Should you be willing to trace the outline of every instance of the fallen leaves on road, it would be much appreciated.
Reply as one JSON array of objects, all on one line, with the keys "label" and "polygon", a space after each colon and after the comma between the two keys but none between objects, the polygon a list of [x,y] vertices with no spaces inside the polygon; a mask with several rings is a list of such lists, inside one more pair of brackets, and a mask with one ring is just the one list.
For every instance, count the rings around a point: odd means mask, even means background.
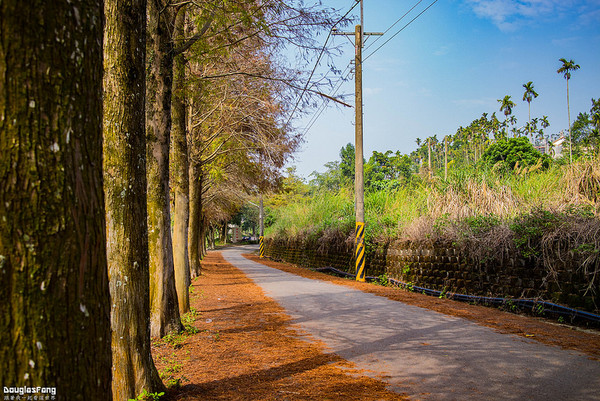
[{"label": "fallen leaves on road", "polygon": [[198,333],[174,336],[153,343],[153,358],[165,381],[169,379],[181,382],[180,388],[169,390],[166,396],[168,400],[392,400],[407,400],[408,398],[387,390],[384,382],[367,377],[350,363],[332,353],[328,353],[324,346],[293,327],[283,309],[240,271],[224,261],[219,252],[210,252],[202,263],[202,276],[193,280],[191,294],[191,307],[195,311],[192,325]]}]

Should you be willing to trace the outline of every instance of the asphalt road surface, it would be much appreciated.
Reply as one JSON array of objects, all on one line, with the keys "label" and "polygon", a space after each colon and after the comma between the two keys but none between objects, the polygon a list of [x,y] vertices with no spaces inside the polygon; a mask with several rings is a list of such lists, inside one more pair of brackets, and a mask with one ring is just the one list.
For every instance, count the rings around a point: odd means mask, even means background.
[{"label": "asphalt road surface", "polygon": [[406,394],[417,400],[600,400],[600,362],[580,353],[542,344],[512,335],[502,334],[464,319],[445,315],[425,309],[408,305],[347,287],[289,274],[246,259],[240,254],[257,249],[251,246],[223,249],[222,253],[226,260],[241,270],[284,308],[299,326],[343,358],[353,362],[368,375],[388,382],[391,390]]}]

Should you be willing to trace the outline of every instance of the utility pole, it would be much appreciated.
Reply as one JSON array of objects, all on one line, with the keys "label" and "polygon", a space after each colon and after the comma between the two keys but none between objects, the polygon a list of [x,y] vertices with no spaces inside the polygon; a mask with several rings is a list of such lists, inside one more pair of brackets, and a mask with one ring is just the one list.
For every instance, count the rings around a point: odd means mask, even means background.
[{"label": "utility pole", "polygon": [[[355,254],[356,276],[356,281],[365,281],[365,250],[364,239],[365,229],[364,206],[364,169],[363,162],[364,158],[363,145],[363,114],[362,83],[362,26],[358,24],[355,28],[355,209]],[[361,15],[362,13],[362,1],[361,3]]]},{"label": "utility pole", "polygon": [[260,258],[264,258],[264,213],[263,196],[261,193],[260,197],[259,206],[259,223],[260,227],[259,248],[259,252]]},{"label": "utility pole", "polygon": [[365,227],[364,198],[363,137],[363,110],[362,87],[362,50],[364,42],[364,37],[368,35],[384,35],[381,33],[365,33],[363,29],[364,25],[363,2],[360,0],[361,25],[355,25],[355,32],[333,32],[333,35],[355,36],[355,213],[356,217],[355,232],[355,248],[356,280],[365,282],[365,247],[364,243]]},{"label": "utility pole", "polygon": [[444,174],[444,179],[447,180],[448,164],[447,158],[448,148],[448,137],[447,134],[444,138],[444,167],[445,165]]},{"label": "utility pole", "polygon": [[260,258],[264,258],[264,211],[263,196],[264,195],[260,194],[259,205],[258,205],[250,201],[247,202],[255,206],[259,209],[259,252]]}]

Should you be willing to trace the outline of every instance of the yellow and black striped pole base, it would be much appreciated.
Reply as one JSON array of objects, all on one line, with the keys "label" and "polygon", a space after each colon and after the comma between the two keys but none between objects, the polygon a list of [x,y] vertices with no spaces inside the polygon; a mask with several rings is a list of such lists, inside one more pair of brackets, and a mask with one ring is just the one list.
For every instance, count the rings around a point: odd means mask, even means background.
[{"label": "yellow and black striped pole base", "polygon": [[260,236],[260,254],[260,258],[264,258],[264,236]]},{"label": "yellow and black striped pole base", "polygon": [[356,249],[355,253],[356,267],[356,281],[365,282],[365,247],[364,242],[365,226],[365,222],[356,222],[356,229],[355,233],[356,237]]}]

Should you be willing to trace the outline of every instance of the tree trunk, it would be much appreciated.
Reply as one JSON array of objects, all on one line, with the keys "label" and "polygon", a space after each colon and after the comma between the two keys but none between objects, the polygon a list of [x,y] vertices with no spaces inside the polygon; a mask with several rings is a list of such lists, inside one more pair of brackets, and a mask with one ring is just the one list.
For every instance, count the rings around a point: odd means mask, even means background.
[{"label": "tree trunk", "polygon": [[430,180],[432,176],[431,155],[431,141],[429,137],[428,139],[428,176]]},{"label": "tree trunk", "polygon": [[113,361],[112,395],[115,400],[125,400],[135,398],[145,389],[149,392],[158,392],[164,387],[156,369],[151,355],[150,332],[148,233],[146,202],[146,138],[144,114],[140,112],[145,108],[145,56],[146,0],[105,0],[106,19],[104,57],[104,179],[107,232],[107,248],[112,309],[111,314]]},{"label": "tree trunk", "polygon": [[530,105],[530,101],[528,101],[528,121],[529,135],[531,138],[533,143],[533,137],[531,129],[531,120]]},{"label": "tree trunk", "polygon": [[444,139],[444,180],[447,180],[448,178],[448,162],[447,158],[448,150],[448,138],[447,135]]},{"label": "tree trunk", "polygon": [[569,80],[568,77],[566,81],[567,83],[567,97],[568,113],[568,117],[569,137],[569,156],[570,164],[572,164],[572,137],[571,133],[570,112],[569,91]]},{"label": "tree trunk", "polygon": [[[185,95],[185,57],[181,54],[175,57],[175,65],[173,87],[172,117],[173,121],[172,134],[172,185],[175,198],[173,242],[173,255],[175,274],[175,280],[180,314],[184,314],[190,311],[189,298],[190,274],[188,246],[189,200],[189,187],[187,133]],[[183,7],[177,15],[175,26],[175,37],[180,41],[184,39],[185,7]]]},{"label": "tree trunk", "polygon": [[223,243],[226,244],[227,242],[228,227],[228,223],[227,221],[223,223]]},{"label": "tree trunk", "polygon": [[201,166],[196,162],[190,159],[189,168],[189,182],[190,206],[188,241],[190,264],[190,273],[192,278],[196,277],[200,275],[201,267],[200,263],[201,257],[201,251],[199,245],[199,240],[202,218],[202,205],[201,201],[202,195]]},{"label": "tree trunk", "polygon": [[204,256],[206,256],[206,228],[207,228],[206,224],[206,219],[202,218],[201,231],[200,230],[199,241],[199,245],[202,259]]},{"label": "tree trunk", "polygon": [[147,125],[147,167],[149,251],[150,255],[150,285],[151,337],[162,337],[170,332],[182,330],[179,312],[174,273],[170,210],[169,171],[169,152],[171,121],[171,99],[173,75],[173,44],[169,33],[173,10],[169,7],[162,8],[158,1],[148,1],[148,65],[146,121]]},{"label": "tree trunk", "polygon": [[109,390],[111,383],[110,301],[107,263],[102,168],[102,60],[103,2],[76,0],[61,2],[1,0],[0,7],[0,271],[2,312],[0,316],[0,385],[14,387],[55,387],[57,400],[113,400]]}]

